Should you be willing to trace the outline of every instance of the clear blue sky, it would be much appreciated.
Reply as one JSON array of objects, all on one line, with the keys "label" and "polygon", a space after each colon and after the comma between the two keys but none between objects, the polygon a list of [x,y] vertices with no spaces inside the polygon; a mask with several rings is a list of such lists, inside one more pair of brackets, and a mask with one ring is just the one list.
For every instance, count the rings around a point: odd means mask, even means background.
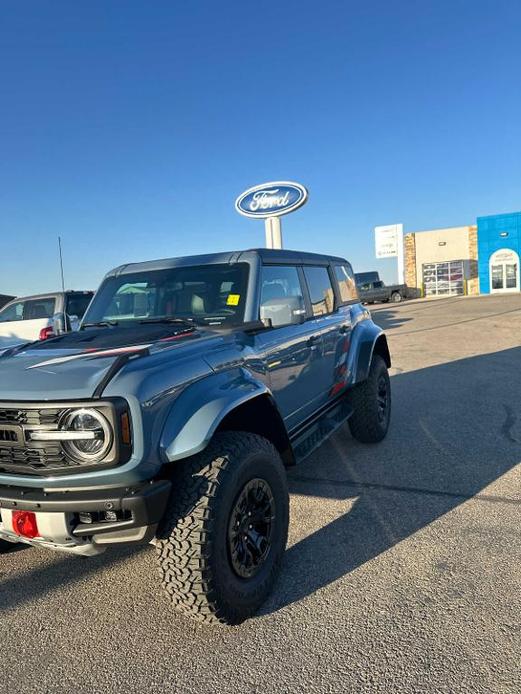
[{"label": "clear blue sky", "polygon": [[408,231],[470,223],[479,215],[521,209],[521,8],[520,0],[417,0],[413,1],[285,0],[278,2],[231,1],[27,0],[2,3],[0,29],[0,292],[22,294],[58,288],[57,235],[63,238],[66,285],[75,288],[96,287],[106,269],[127,261],[264,245],[263,223],[238,216],[233,207],[235,196],[250,185],[272,179],[295,179],[310,189],[309,204],[284,220],[285,247],[347,255],[359,271],[377,267],[391,280],[395,264],[374,260],[373,226],[402,221]]}]

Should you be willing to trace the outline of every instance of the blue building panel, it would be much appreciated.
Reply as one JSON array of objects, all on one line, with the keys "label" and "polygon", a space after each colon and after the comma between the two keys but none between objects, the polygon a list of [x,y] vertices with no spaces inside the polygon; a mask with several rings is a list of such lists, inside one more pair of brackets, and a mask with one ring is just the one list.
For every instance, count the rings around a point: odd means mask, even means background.
[{"label": "blue building panel", "polygon": [[[511,251],[521,257],[521,211],[516,213],[500,214],[477,218],[478,269],[480,293],[485,294],[490,293],[491,284],[490,271],[490,258],[497,251]],[[519,274],[520,270],[518,261],[517,268],[517,286],[519,289]]]}]

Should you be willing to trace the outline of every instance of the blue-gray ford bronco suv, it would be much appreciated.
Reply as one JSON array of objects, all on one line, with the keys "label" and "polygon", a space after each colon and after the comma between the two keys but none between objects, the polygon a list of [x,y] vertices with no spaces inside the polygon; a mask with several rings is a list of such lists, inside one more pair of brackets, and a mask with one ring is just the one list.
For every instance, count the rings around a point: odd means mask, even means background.
[{"label": "blue-gray ford bronco suv", "polygon": [[272,589],[285,550],[288,526],[288,493],[285,468],[301,461],[347,420],[356,440],[378,443],[387,433],[390,414],[389,352],[386,338],[359,301],[351,266],[343,258],[281,250],[260,249],[122,265],[107,274],[86,313],[79,331],[8,350],[0,358],[0,551],[17,541],[82,555],[98,554],[111,545],[150,542],[155,543],[162,584],[173,605],[203,622],[239,623],[254,613]]}]

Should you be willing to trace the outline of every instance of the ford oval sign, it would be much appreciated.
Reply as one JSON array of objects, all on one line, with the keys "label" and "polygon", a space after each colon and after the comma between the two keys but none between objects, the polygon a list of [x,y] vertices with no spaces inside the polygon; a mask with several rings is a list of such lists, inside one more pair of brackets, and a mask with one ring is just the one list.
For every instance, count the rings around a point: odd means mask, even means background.
[{"label": "ford oval sign", "polygon": [[264,218],[280,216],[296,210],[306,202],[308,195],[306,188],[298,183],[286,181],[276,181],[255,186],[247,190],[238,197],[235,203],[236,210],[241,214],[253,218]]}]

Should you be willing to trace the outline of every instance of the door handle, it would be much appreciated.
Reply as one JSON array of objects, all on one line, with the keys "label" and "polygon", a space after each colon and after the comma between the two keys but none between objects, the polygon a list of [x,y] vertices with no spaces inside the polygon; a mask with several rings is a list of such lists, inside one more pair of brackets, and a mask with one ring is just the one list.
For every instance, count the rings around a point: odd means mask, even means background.
[{"label": "door handle", "polygon": [[320,338],[320,337],[316,335],[312,335],[307,341],[306,345],[312,349],[316,349],[318,345]]}]

